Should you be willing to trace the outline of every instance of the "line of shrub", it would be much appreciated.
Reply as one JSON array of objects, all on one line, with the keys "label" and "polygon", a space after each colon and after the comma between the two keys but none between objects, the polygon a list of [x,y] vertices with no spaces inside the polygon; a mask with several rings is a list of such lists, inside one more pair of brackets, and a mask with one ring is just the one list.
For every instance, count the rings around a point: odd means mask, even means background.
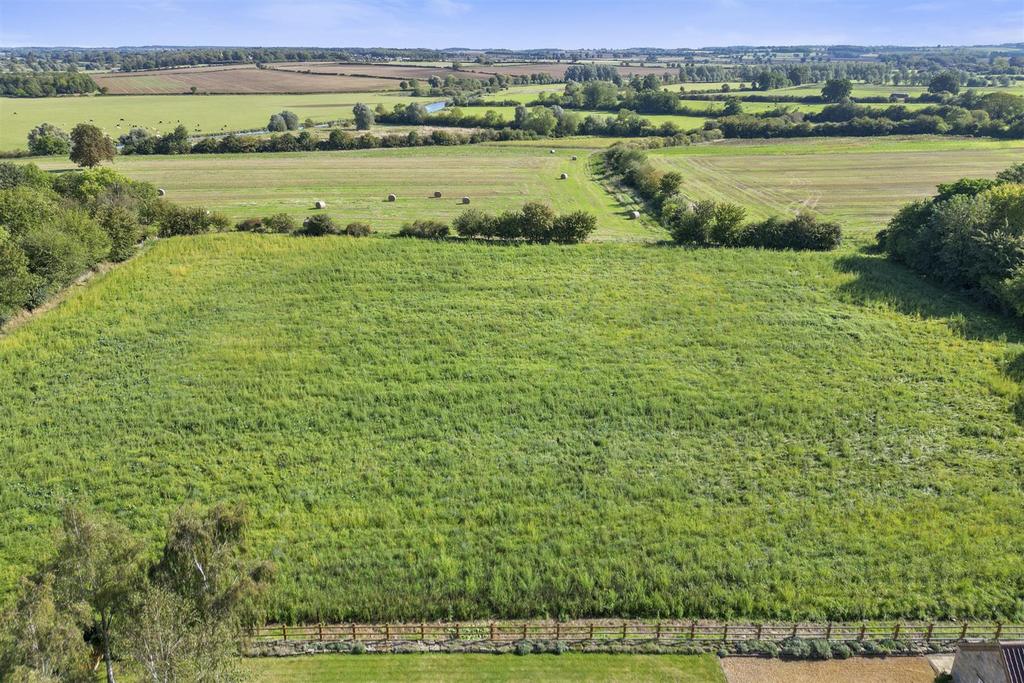
[{"label": "line of shrub", "polygon": [[605,165],[652,208],[661,225],[667,229],[676,243],[700,246],[749,247],[784,250],[809,250],[826,251],[838,247],[841,242],[841,228],[837,223],[821,221],[811,214],[802,213],[792,217],[772,217],[760,222],[745,222],[746,210],[739,205],[708,200],[692,202],[679,193],[683,177],[674,171],[663,172],[655,167],[641,148],[635,145],[620,143],[609,148],[603,155]]},{"label": "line of shrub", "polygon": [[542,243],[574,244],[584,241],[596,228],[596,216],[585,211],[576,211],[559,215],[548,205],[538,202],[528,202],[519,210],[507,210],[497,215],[493,215],[474,209],[467,209],[453,220],[453,228],[460,237],[508,240],[520,240]]},{"label": "line of shrub", "polygon": [[987,304],[1024,318],[1024,163],[1019,163],[999,173],[995,179],[963,178],[956,182],[939,185],[937,194],[933,198],[911,203],[901,208],[878,236],[879,245],[892,259],[941,282],[968,290]]}]

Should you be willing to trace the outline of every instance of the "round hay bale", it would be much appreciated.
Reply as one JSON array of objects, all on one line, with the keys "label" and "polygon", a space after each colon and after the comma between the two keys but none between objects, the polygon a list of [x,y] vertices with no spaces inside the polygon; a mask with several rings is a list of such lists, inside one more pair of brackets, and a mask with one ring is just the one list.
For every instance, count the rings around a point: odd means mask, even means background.
[{"label": "round hay bale", "polygon": [[158,197],[162,197],[166,195],[166,191],[162,188],[158,188],[157,191]]},{"label": "round hay bale", "polygon": [[549,153],[551,154],[555,154],[556,152],[556,150],[554,149],[550,149]]},{"label": "round hay bale", "polygon": [[465,205],[471,204],[470,203],[470,197],[467,196],[462,198],[461,203]]},{"label": "round hay bale", "polygon": [[397,196],[394,194],[389,194],[387,198],[388,203],[389,202],[394,202],[397,200]]},{"label": "round hay bale", "polygon": [[567,180],[569,176],[568,175],[567,173],[562,173],[560,177],[561,180]]},{"label": "round hay bale", "polygon": [[577,161],[578,157],[576,155],[572,155],[571,158],[572,161]]},{"label": "round hay bale", "polygon": [[634,210],[630,212],[630,215],[631,219],[639,219],[641,215],[639,211],[635,210]]},{"label": "round hay bale", "polygon": [[433,196],[435,197],[433,198],[441,198],[442,196],[442,192],[440,191],[435,191]]},{"label": "round hay bale", "polygon": [[315,203],[315,208],[318,209],[324,209],[326,208],[326,204],[324,201],[318,200]]}]

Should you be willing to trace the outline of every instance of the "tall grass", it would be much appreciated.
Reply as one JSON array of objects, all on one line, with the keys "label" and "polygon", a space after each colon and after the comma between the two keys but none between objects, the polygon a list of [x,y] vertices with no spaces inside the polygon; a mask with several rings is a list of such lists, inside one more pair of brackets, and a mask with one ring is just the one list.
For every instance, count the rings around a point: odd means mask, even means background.
[{"label": "tall grass", "polygon": [[254,513],[254,549],[280,565],[271,616],[292,621],[615,615],[831,619],[898,617],[1024,618],[1023,430],[1010,409],[1020,388],[1002,369],[1024,351],[1020,331],[878,258],[858,255],[663,248],[612,244],[507,247],[476,244],[223,234],[161,241],[147,253],[71,295],[61,307],[0,338],[0,589],[8,591],[49,548],[60,501],[75,496],[110,511],[157,542],[163,521],[182,501],[244,500]]}]

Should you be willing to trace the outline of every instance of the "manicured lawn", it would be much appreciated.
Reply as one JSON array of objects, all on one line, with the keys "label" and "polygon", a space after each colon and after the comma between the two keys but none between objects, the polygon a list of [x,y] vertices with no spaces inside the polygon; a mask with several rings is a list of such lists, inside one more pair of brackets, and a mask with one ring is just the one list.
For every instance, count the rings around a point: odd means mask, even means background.
[{"label": "manicured lawn", "polygon": [[989,177],[1024,158],[1024,141],[1000,141],[942,137],[915,136],[903,138],[818,138],[766,141],[728,141],[714,144],[652,150],[649,156],[657,163],[683,174],[683,192],[694,200],[709,198],[739,203],[746,206],[752,218],[809,209],[839,221],[851,237],[869,240],[904,203],[934,194],[936,184],[964,177]]},{"label": "manicured lawn", "polygon": [[949,618],[1022,620],[1019,586],[1024,579],[1024,495],[1021,484],[1020,370],[1024,338],[1017,327],[880,259],[848,248],[836,253],[781,253],[606,244],[559,247],[227,234],[159,241],[142,256],[75,290],[61,306],[0,338],[0,594],[49,551],[60,505],[70,496],[109,511],[156,543],[165,519],[183,502],[243,501],[252,512],[254,552],[274,560],[280,573],[270,603],[270,618],[304,621],[628,615],[770,619]]},{"label": "manicured lawn", "polygon": [[342,681],[473,682],[616,682],[724,683],[725,679],[717,660],[711,656],[571,654],[560,655],[532,655],[528,656],[468,654],[380,655],[349,656],[343,655],[324,655],[288,658],[246,660],[245,665],[253,674],[254,683],[323,683]]},{"label": "manicured lawn", "polygon": [[[589,149],[559,147],[558,154],[549,154],[549,141],[543,146],[471,145],[461,146],[336,152],[168,156],[117,156],[114,167],[130,176],[165,189],[172,201],[220,210],[235,219],[285,212],[301,217],[312,213],[315,200],[327,201],[327,212],[343,223],[364,219],[377,230],[396,231],[404,222],[424,218],[448,221],[466,208],[460,203],[462,196],[470,196],[473,207],[496,212],[534,200],[547,202],[559,211],[588,210],[599,216],[599,239],[657,239],[665,235],[659,228],[643,221],[628,220],[627,206],[621,205],[594,180]],[[71,168],[67,159],[39,160],[41,166],[48,169]],[[389,193],[398,195],[398,202],[386,202]],[[442,199],[432,198],[435,190],[443,191]],[[568,173],[568,180],[559,180],[562,172]]]}]

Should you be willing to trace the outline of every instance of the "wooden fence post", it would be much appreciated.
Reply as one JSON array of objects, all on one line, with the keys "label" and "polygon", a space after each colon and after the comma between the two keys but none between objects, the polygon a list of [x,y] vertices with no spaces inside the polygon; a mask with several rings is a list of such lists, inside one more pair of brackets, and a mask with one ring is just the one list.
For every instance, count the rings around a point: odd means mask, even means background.
[{"label": "wooden fence post", "polygon": [[968,624],[969,623],[965,622],[962,629],[961,633],[960,640],[965,640],[968,628]]},{"label": "wooden fence post", "polygon": [[524,622],[522,628],[522,640],[526,641],[527,637],[527,624],[528,623]]},{"label": "wooden fence post", "polygon": [[692,623],[691,621],[690,632],[690,639],[692,642],[695,638],[695,635],[696,623],[694,620]]},{"label": "wooden fence post", "polygon": [[725,622],[723,626],[723,633],[722,638],[723,642],[727,641],[728,635],[728,622]]},{"label": "wooden fence post", "polygon": [[893,640],[898,640],[899,638],[901,624],[898,622],[895,623],[893,635]]},{"label": "wooden fence post", "polygon": [[421,621],[420,628],[420,638],[421,642],[426,640],[425,633],[425,624]]},{"label": "wooden fence post", "polygon": [[357,637],[356,624],[353,622],[351,625],[351,636],[353,641],[357,641]]},{"label": "wooden fence post", "polygon": [[589,640],[594,640],[594,624],[592,621],[589,626]]},{"label": "wooden fence post", "polygon": [[656,641],[660,641],[661,639],[662,626],[661,622],[658,622],[656,628]]},{"label": "wooden fence post", "polygon": [[867,625],[862,623],[862,626],[859,635],[858,639],[859,641],[863,641],[865,637],[866,626]]},{"label": "wooden fence post", "polygon": [[828,622],[827,625],[825,640],[831,640],[832,630],[833,627],[832,622]]},{"label": "wooden fence post", "polygon": [[495,626],[494,622],[490,622],[490,639],[491,641],[495,641]]},{"label": "wooden fence post", "polygon": [[757,626],[757,633],[756,637],[758,641],[762,639],[762,631],[763,625],[759,623]]},{"label": "wooden fence post", "polygon": [[323,629],[323,624],[321,621],[318,625],[318,631],[319,641],[323,641],[324,640]]},{"label": "wooden fence post", "polygon": [[932,639],[933,632],[934,628],[934,622],[930,623],[929,624],[926,636],[926,642],[930,642]]},{"label": "wooden fence post", "polygon": [[[994,638],[994,640],[999,640],[1001,636],[1002,629],[1003,627],[1001,623],[1000,622],[997,626]],[[1009,657],[1009,655],[1006,656]]]},{"label": "wooden fence post", "polygon": [[461,628],[460,623],[456,622],[455,627],[455,639],[460,641],[461,637]]},{"label": "wooden fence post", "polygon": [[794,623],[792,631],[792,637],[795,639],[797,635],[798,623]]},{"label": "wooden fence post", "polygon": [[282,630],[283,640],[287,642],[287,626],[286,624],[282,624]]},{"label": "wooden fence post", "polygon": [[627,623],[624,621],[622,625],[622,640],[625,641],[627,637]]},{"label": "wooden fence post", "polygon": [[560,641],[561,637],[560,626],[560,621],[556,621],[555,639]]},{"label": "wooden fence post", "polygon": [[386,641],[390,641],[390,624],[386,623],[385,626],[385,639]]}]

